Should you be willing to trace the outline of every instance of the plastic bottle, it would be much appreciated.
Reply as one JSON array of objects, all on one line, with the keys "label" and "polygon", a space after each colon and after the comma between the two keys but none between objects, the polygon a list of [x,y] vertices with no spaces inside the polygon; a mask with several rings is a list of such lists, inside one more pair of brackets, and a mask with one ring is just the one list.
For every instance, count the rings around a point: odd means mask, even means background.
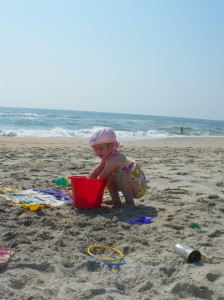
[{"label": "plastic bottle", "polygon": [[62,178],[64,177],[53,180],[53,183],[57,183],[55,184],[66,187],[70,185],[70,182],[68,178]]}]

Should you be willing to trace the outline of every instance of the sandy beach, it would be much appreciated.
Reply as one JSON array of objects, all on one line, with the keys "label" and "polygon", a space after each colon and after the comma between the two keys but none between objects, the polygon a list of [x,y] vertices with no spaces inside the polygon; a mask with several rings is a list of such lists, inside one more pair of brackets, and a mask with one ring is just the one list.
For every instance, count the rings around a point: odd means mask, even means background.
[{"label": "sandy beach", "polygon": [[[10,247],[15,253],[6,266],[0,268],[0,299],[8,300],[87,299],[118,300],[133,299],[170,299],[213,299],[224,300],[224,138],[180,138],[153,141],[123,142],[122,152],[136,159],[142,167],[150,187],[144,197],[135,201],[137,208],[132,211],[127,211],[123,208],[113,208],[104,204],[98,209],[77,209],[71,204],[56,208],[43,208],[34,213],[0,197],[0,247]],[[0,187],[25,190],[34,188],[51,189],[59,188],[51,180],[70,175],[86,175],[98,161],[89,147],[86,140],[66,139],[32,139],[9,137],[0,137]],[[109,266],[91,262],[87,253],[88,247],[95,244],[112,246],[123,253],[126,264],[119,266]],[[200,251],[203,257],[199,262],[187,263],[175,250],[176,243],[182,243]],[[146,224],[139,223],[131,225],[127,222],[144,216],[153,217],[153,222]],[[195,222],[201,228],[191,228]]]}]

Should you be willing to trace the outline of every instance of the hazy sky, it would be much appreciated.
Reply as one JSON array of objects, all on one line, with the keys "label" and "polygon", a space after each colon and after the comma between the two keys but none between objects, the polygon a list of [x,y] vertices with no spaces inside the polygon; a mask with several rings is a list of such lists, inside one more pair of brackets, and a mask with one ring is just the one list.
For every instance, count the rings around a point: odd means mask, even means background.
[{"label": "hazy sky", "polygon": [[0,0],[0,106],[52,108],[109,112],[116,112],[214,119],[224,120],[224,0],[57,0]]}]

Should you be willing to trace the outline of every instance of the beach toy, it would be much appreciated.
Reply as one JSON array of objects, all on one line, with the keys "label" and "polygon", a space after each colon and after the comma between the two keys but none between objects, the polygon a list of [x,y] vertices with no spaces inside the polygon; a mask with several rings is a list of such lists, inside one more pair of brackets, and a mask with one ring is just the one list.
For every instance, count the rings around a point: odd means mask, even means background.
[{"label": "beach toy", "polygon": [[69,177],[65,178],[61,177],[63,178],[54,179],[53,182],[53,183],[57,183],[56,184],[61,186],[68,187],[70,184],[70,182],[68,178]]},{"label": "beach toy", "polygon": [[192,223],[191,226],[191,228],[196,229],[200,229],[200,225],[196,223]]},{"label": "beach toy", "polygon": [[[122,260],[124,256],[123,253],[115,248],[109,246],[101,245],[92,245],[87,249],[87,253],[96,260],[98,261],[109,262],[118,262]],[[115,256],[109,257],[100,256],[93,254],[91,251],[94,249],[106,249],[116,253],[119,256],[113,257]]]},{"label": "beach toy", "polygon": [[129,220],[128,222],[129,224],[144,223],[151,223],[153,219],[153,217],[143,217],[133,220]]},{"label": "beach toy", "polygon": [[12,249],[8,248],[0,248],[0,267],[3,266],[7,265],[11,257],[14,253]]},{"label": "beach toy", "polygon": [[29,204],[20,204],[21,209],[22,208],[25,208],[29,210],[30,211],[36,211],[42,208],[43,206],[44,208],[44,204],[38,203],[31,203]]},{"label": "beach toy", "polygon": [[105,189],[108,183],[108,180],[102,179],[88,178],[84,176],[68,176],[71,181],[73,199],[73,203],[74,207],[79,208],[92,208],[90,209],[100,208],[101,206],[102,201]]},{"label": "beach toy", "polygon": [[7,254],[8,255],[12,256],[14,253],[12,249],[8,248],[0,248],[0,256],[3,256]]},{"label": "beach toy", "polygon": [[[117,262],[109,262],[97,260],[95,258],[91,257],[89,259],[90,261],[95,263],[107,265],[112,266],[117,266],[126,264],[126,261],[123,259]],[[112,258],[115,258],[115,256],[112,256]]]}]

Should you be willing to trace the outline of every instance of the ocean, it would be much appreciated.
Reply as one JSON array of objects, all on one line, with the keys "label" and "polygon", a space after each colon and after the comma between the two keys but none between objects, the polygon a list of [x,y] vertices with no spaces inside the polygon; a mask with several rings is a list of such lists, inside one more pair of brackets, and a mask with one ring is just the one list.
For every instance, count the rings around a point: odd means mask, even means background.
[{"label": "ocean", "polygon": [[[91,112],[83,111],[45,109],[23,108],[14,108],[0,107],[0,136],[33,137],[37,138],[41,137],[80,138],[88,138],[98,129],[102,127],[110,127],[114,129],[119,140],[145,140],[160,139],[172,137],[180,137],[184,136],[193,137],[224,136],[224,121],[209,120],[160,116],[116,113]],[[181,126],[184,133],[180,134]]]}]

